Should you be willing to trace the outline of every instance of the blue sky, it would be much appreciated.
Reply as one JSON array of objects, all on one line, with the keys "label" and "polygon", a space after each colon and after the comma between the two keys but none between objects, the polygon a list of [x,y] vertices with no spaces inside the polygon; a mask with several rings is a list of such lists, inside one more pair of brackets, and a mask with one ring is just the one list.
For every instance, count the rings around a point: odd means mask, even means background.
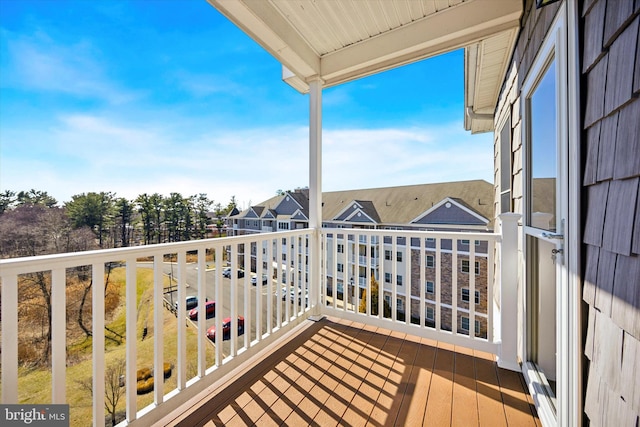
[{"label": "blue sky", "polygon": [[[119,197],[135,198],[138,194],[179,192],[186,196],[205,192],[213,201],[226,204],[233,195],[243,207],[271,198],[277,190],[308,186],[308,99],[281,81],[281,65],[203,0],[59,1],[0,0],[0,190],[44,190],[62,202],[70,200],[72,195],[94,191],[113,191]],[[492,134],[473,135],[463,130],[463,56],[460,50],[323,91],[323,191],[330,191],[473,179],[492,181]]]}]

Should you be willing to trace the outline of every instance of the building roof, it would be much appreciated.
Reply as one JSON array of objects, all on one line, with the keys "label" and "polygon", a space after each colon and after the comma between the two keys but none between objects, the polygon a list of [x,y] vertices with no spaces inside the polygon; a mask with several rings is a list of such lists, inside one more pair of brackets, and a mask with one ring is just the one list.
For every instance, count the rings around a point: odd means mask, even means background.
[{"label": "building roof", "polygon": [[442,200],[448,197],[460,199],[470,208],[490,220],[494,217],[493,196],[493,185],[483,180],[450,182],[402,186],[330,192],[323,193],[323,220],[327,221],[332,219],[352,201],[367,201],[373,204],[381,223],[388,224],[407,224]]},{"label": "building roof", "polygon": [[[328,192],[323,192],[322,201],[322,213],[323,221],[333,221],[353,203],[357,203],[363,212],[379,224],[407,224],[446,198],[451,198],[463,206],[489,220],[489,227],[492,228],[494,213],[493,196],[494,192],[493,185],[483,180],[469,180],[452,182],[425,184]],[[285,196],[280,194],[259,204],[263,209],[274,209]],[[308,211],[308,199],[306,193],[297,191],[286,194],[294,196],[299,203],[301,195],[306,199],[304,212]],[[247,210],[239,215],[245,216]],[[282,214],[277,217],[283,219]]]}]

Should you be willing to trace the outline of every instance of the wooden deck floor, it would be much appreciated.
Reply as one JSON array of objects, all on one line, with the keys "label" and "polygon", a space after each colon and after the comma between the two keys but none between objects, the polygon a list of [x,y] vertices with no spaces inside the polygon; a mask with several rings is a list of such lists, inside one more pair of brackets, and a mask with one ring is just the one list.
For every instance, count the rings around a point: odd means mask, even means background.
[{"label": "wooden deck floor", "polygon": [[277,426],[404,426],[540,426],[539,420],[520,374],[498,368],[490,355],[373,327],[332,318],[317,322],[224,390],[205,400],[172,421],[169,425],[188,426],[244,426],[248,425]]}]

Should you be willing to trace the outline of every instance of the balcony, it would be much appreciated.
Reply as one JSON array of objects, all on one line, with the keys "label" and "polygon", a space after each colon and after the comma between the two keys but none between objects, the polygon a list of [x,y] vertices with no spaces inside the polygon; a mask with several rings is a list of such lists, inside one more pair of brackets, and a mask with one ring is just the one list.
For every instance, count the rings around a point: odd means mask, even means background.
[{"label": "balcony", "polygon": [[[49,401],[29,403],[70,403],[72,425],[102,425],[105,418],[105,370],[114,358],[105,355],[105,271],[115,266],[123,271],[126,330],[120,349],[125,357],[124,394],[120,410],[125,413],[125,425],[148,425],[160,422],[196,425],[210,421],[223,424],[259,420],[274,422],[318,422],[387,425],[427,417],[447,424],[466,417],[477,420],[501,414],[505,425],[537,422],[519,374],[500,368],[514,362],[511,348],[515,346],[511,314],[500,308],[500,302],[511,298],[500,285],[508,274],[502,255],[516,234],[513,222],[511,231],[504,227],[501,233],[452,233],[375,230],[303,230],[0,261],[2,287],[2,404],[30,402],[18,350],[20,285],[29,274],[42,273],[48,284],[53,308],[67,306],[65,290],[75,268],[89,266],[92,283],[91,357],[88,361],[93,395],[77,401],[69,398],[77,377],[68,353],[66,309],[51,311],[51,352]],[[358,284],[365,279],[365,291],[334,292],[332,272],[341,258],[350,259],[350,253],[338,253],[334,232],[351,237],[366,235],[378,254],[387,246],[395,253],[403,250],[405,263],[388,266],[382,262],[372,278],[349,265],[344,274]],[[266,248],[253,272],[271,278],[266,285],[250,285],[250,275],[223,277],[223,266],[251,271],[252,257],[243,255],[245,244]],[[285,284],[273,265],[282,246],[296,250],[309,245],[310,258],[298,257]],[[216,301],[216,317],[187,320],[186,306],[170,302],[184,301],[188,295]],[[139,368],[171,364],[173,376],[165,381],[162,370],[153,370],[153,392],[138,396],[136,388]],[[204,332],[209,326],[223,331],[223,318],[245,317],[243,330],[233,327],[210,342]],[[453,267],[463,260],[480,263],[481,274],[467,274]],[[475,253],[476,244],[459,253],[457,240],[481,240],[488,251]],[[387,271],[406,276],[402,287],[379,280]],[[461,287],[481,294],[476,305],[458,298]],[[151,277],[151,290],[146,301],[139,282],[142,271]],[[435,245],[427,249],[427,239],[434,239]],[[148,324],[140,320],[146,312]]]}]

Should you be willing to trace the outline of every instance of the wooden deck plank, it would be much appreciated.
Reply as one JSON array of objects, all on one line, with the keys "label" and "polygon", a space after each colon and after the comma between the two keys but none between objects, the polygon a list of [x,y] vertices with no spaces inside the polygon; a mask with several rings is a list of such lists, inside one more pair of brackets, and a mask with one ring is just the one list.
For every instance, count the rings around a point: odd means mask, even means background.
[{"label": "wooden deck plank", "polygon": [[478,420],[480,426],[495,427],[503,427],[507,425],[506,417],[499,385],[495,362],[482,358],[476,358],[475,363],[476,386],[478,406]]},{"label": "wooden deck plank", "polygon": [[376,359],[376,363],[385,368],[375,371],[379,373],[384,373],[384,383],[381,388],[380,393],[377,394],[376,403],[367,420],[367,424],[372,425],[392,425],[396,417],[394,410],[398,397],[399,382],[401,378],[398,365],[395,364],[402,345],[402,340],[399,338],[405,334],[390,333],[390,331],[381,329],[378,332],[388,337],[380,348],[380,353]]},{"label": "wooden deck plank", "polygon": [[427,365],[431,360],[431,364],[426,371],[424,361],[426,347],[422,345],[420,338],[407,336],[405,342],[409,344],[404,352],[406,361],[407,371],[406,388],[398,412],[396,419],[396,425],[422,425],[423,421],[426,401],[424,398],[428,393],[428,387],[430,383],[431,370],[433,369],[433,357],[428,358]]},{"label": "wooden deck plank", "polygon": [[456,352],[454,359],[454,365],[452,409],[452,426],[478,426],[478,406],[476,394],[476,385],[474,363],[473,356]]},{"label": "wooden deck plank", "polygon": [[224,390],[218,391],[211,399],[200,398],[200,407],[184,407],[189,412],[182,416],[174,416],[175,422],[164,422],[163,425],[202,426],[274,426],[279,425],[348,426],[439,426],[460,425],[503,426],[540,425],[519,373],[497,369],[494,356],[366,325],[325,319],[280,348],[251,370],[240,376]]},{"label": "wooden deck plank", "polygon": [[498,377],[506,416],[508,425],[519,426],[536,426],[532,414],[532,409],[527,399],[524,387],[518,373],[500,368],[498,368]]},{"label": "wooden deck plank", "polygon": [[427,406],[425,414],[425,424],[436,426],[447,426],[451,425],[451,411],[453,392],[453,375],[454,357],[453,346],[448,346],[438,343],[438,345],[431,384],[427,401]]}]

